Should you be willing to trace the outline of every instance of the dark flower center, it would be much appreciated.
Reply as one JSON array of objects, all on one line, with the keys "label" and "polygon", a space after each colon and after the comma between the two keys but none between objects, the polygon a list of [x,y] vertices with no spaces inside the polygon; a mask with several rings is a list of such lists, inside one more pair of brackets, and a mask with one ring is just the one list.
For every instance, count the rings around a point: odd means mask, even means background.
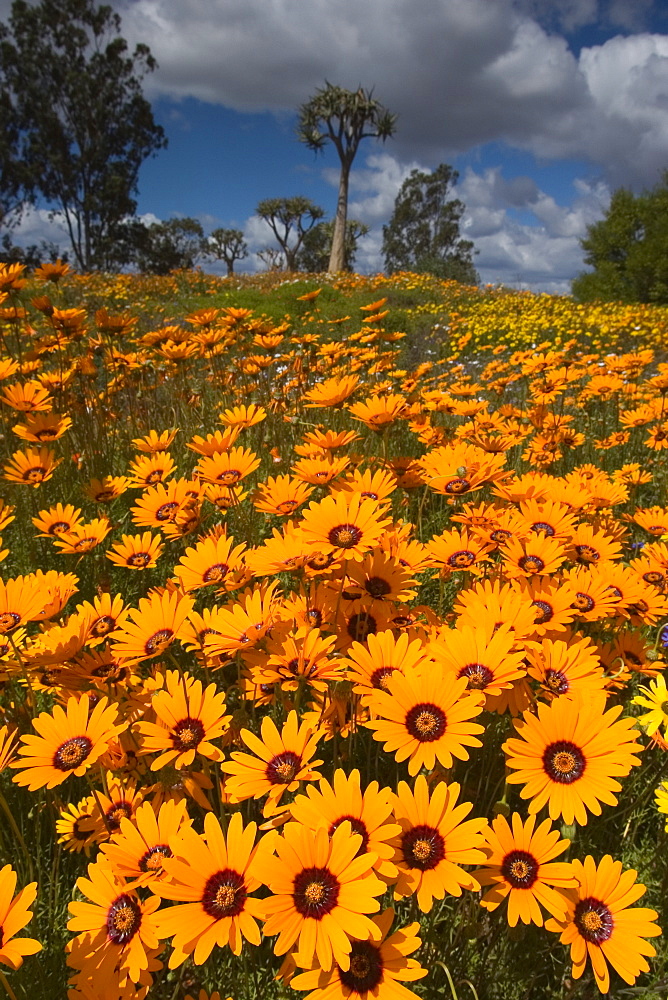
[{"label": "dark flower center", "polygon": [[642,578],[644,581],[654,585],[661,585],[664,580],[664,574],[659,571],[648,571],[647,573],[643,574]]},{"label": "dark flower center", "polygon": [[472,688],[481,689],[487,686],[494,678],[493,672],[485,665],[478,663],[472,663],[462,668],[459,672],[458,677],[466,676],[468,680],[468,688]]},{"label": "dark flower center", "polygon": [[335,555],[331,553],[325,554],[317,551],[307,562],[307,565],[312,569],[316,571],[323,571],[329,568],[335,560]]},{"label": "dark flower center", "polygon": [[350,956],[350,967],[346,972],[339,968],[338,973],[342,985],[354,993],[365,996],[376,988],[383,980],[383,962],[380,949],[370,942],[353,941]]},{"label": "dark flower center", "polygon": [[401,847],[405,861],[410,868],[417,869],[424,871],[435,868],[445,857],[445,840],[436,828],[423,824],[411,828],[402,835],[401,842]]},{"label": "dark flower center", "polygon": [[62,771],[66,771],[75,769],[81,765],[89,755],[92,749],[93,745],[92,741],[86,736],[80,736],[69,739],[59,746],[53,757],[53,766]]},{"label": "dark flower center", "polygon": [[583,612],[590,612],[595,606],[595,601],[587,594],[583,592],[577,592],[574,601],[571,605],[572,608]]},{"label": "dark flower center", "polygon": [[127,558],[127,566],[134,568],[145,568],[151,560],[150,554],[145,552],[137,552],[139,553],[134,553]]},{"label": "dark flower center", "polygon": [[545,567],[545,561],[537,555],[527,554],[518,559],[518,564],[521,569],[528,573],[538,573],[543,571]]},{"label": "dark flower center", "polygon": [[182,752],[195,749],[204,738],[205,734],[205,728],[202,722],[199,718],[193,718],[188,716],[177,723],[174,727],[170,735],[175,748]]},{"label": "dark flower center", "polygon": [[347,549],[352,548],[362,539],[362,532],[355,524],[344,524],[335,527],[330,530],[327,537],[330,543],[334,546]]},{"label": "dark flower center", "polygon": [[437,706],[431,703],[418,703],[408,713],[405,720],[405,726],[410,735],[420,742],[432,742],[441,738],[445,731],[447,721],[444,712]]},{"label": "dark flower center", "polygon": [[293,898],[296,909],[304,917],[309,917],[319,920],[334,909],[337,904],[340,888],[339,880],[327,868],[311,867],[304,869],[295,876],[293,886]]},{"label": "dark flower center", "polygon": [[223,563],[219,563],[213,565],[207,569],[203,575],[203,583],[212,583],[221,581],[228,572],[229,570],[229,566]]},{"label": "dark flower center", "polygon": [[608,940],[612,935],[614,928],[613,916],[609,908],[601,901],[593,897],[587,897],[577,903],[574,913],[574,921],[579,932],[586,941],[598,945]]},{"label": "dark flower center", "polygon": [[381,599],[391,592],[392,588],[390,584],[381,577],[376,576],[368,579],[365,584],[365,588],[367,592],[372,598]]},{"label": "dark flower center", "polygon": [[73,543],[72,548],[77,551],[88,551],[97,544],[100,539],[94,536],[87,536],[89,537],[84,537],[77,540]]},{"label": "dark flower center", "polygon": [[444,487],[444,491],[449,494],[459,495],[468,491],[472,487],[469,481],[463,478],[454,478],[446,483]]},{"label": "dark flower center", "polygon": [[576,545],[575,549],[577,556],[577,561],[587,564],[598,561],[600,557],[599,553],[596,549],[589,545],[581,544],[583,545]]},{"label": "dark flower center", "polygon": [[125,893],[117,897],[108,909],[106,925],[108,937],[115,945],[125,945],[131,940],[140,928],[142,916],[139,904],[133,896]]},{"label": "dark flower center", "polygon": [[469,550],[458,550],[449,556],[447,560],[447,564],[452,567],[458,569],[462,569],[467,568],[472,565],[475,560],[475,554]]},{"label": "dark flower center", "polygon": [[222,472],[216,477],[217,481],[223,485],[235,485],[241,478],[241,471],[231,469]]},{"label": "dark flower center", "polygon": [[290,513],[298,506],[298,502],[295,500],[285,500],[276,505],[276,511],[285,514]]},{"label": "dark flower center", "polygon": [[48,534],[56,535],[70,530],[70,523],[63,521],[59,521],[53,523],[48,530]]},{"label": "dark flower center", "polygon": [[33,483],[40,482],[46,475],[48,470],[45,467],[37,466],[29,469],[24,472],[22,477],[24,481]]},{"label": "dark flower center", "polygon": [[570,784],[580,779],[586,769],[586,760],[580,748],[570,741],[562,740],[553,743],[547,746],[543,754],[543,766],[545,771],[553,781],[563,784]]},{"label": "dark flower center", "polygon": [[302,761],[301,756],[291,751],[286,751],[273,757],[268,763],[265,772],[267,779],[273,784],[289,784],[294,780],[302,765]]},{"label": "dark flower center", "polygon": [[39,677],[40,682],[46,687],[54,686],[58,681],[58,679],[63,671],[63,667],[52,667],[44,670]]},{"label": "dark flower center", "polygon": [[102,679],[108,679],[121,680],[125,679],[127,672],[126,668],[121,666],[113,660],[99,665],[91,670],[91,676]]},{"label": "dark flower center", "polygon": [[155,516],[158,521],[163,521],[172,520],[175,515],[179,505],[177,501],[172,501],[163,504],[155,511]]},{"label": "dark flower center", "polygon": [[93,834],[93,830],[89,829],[85,830],[82,829],[80,824],[85,821],[87,824],[91,821],[92,816],[88,814],[83,814],[74,821],[72,826],[71,835],[72,839],[83,842],[89,839]]},{"label": "dark flower center", "polygon": [[168,628],[163,628],[154,633],[146,642],[144,648],[147,655],[151,656],[161,652],[164,647],[168,645],[174,634],[172,630]]},{"label": "dark flower center", "polygon": [[556,694],[560,695],[566,693],[569,689],[570,685],[566,676],[563,672],[550,668],[545,672],[544,683],[549,689]]},{"label": "dark flower center", "polygon": [[10,612],[5,612],[0,615],[0,632],[6,632],[14,628],[20,621],[20,615]]},{"label": "dark flower center", "polygon": [[103,637],[111,632],[115,628],[116,622],[111,616],[105,615],[97,619],[92,625],[90,629],[90,634],[97,638]]},{"label": "dark flower center", "polygon": [[132,814],[132,807],[127,801],[121,801],[113,804],[106,812],[107,825],[110,830],[115,831],[120,828],[121,819],[125,817],[129,818]]},{"label": "dark flower center", "polygon": [[534,884],[538,876],[539,864],[531,854],[522,850],[513,850],[504,857],[500,869],[503,876],[513,888],[522,889],[528,889]]},{"label": "dark flower center", "polygon": [[370,677],[370,682],[373,687],[382,689],[389,690],[386,678],[395,672],[396,667],[386,666],[374,670]]},{"label": "dark flower center", "polygon": [[355,640],[360,642],[364,642],[370,634],[375,634],[377,630],[377,623],[375,618],[371,615],[367,613],[356,613],[349,618],[347,625],[347,631],[350,637]]},{"label": "dark flower center", "polygon": [[243,876],[234,870],[229,868],[214,873],[206,882],[201,902],[203,908],[208,915],[216,919],[236,916],[244,910],[247,893]]},{"label": "dark flower center", "polygon": [[539,521],[531,525],[532,530],[537,533],[542,532],[547,535],[551,537],[555,535],[555,529],[548,523]]},{"label": "dark flower center", "polygon": [[346,821],[350,822],[353,833],[361,835],[362,842],[357,853],[359,855],[366,853],[369,841],[369,835],[366,826],[362,820],[357,817],[346,814],[341,817],[331,824],[329,831],[330,838],[334,832],[342,823]]},{"label": "dark flower center", "polygon": [[533,607],[536,609],[534,620],[536,624],[543,624],[551,620],[554,615],[553,607],[548,602],[541,600],[536,600],[531,602]]},{"label": "dark flower center", "polygon": [[490,533],[490,537],[493,541],[498,542],[503,542],[511,537],[511,532],[506,529],[495,529]]},{"label": "dark flower center", "polygon": [[315,608],[307,609],[304,616],[309,625],[318,628],[322,623],[323,618],[322,613],[319,609]]},{"label": "dark flower center", "polygon": [[152,872],[162,870],[164,859],[173,857],[173,853],[168,845],[161,844],[150,848],[139,860],[138,865],[139,869],[143,872]]}]

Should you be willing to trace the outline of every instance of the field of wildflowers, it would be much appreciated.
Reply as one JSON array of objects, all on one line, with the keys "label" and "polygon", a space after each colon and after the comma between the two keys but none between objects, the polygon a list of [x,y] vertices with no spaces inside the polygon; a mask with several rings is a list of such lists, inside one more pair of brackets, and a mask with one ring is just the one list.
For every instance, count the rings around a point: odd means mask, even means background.
[{"label": "field of wildflowers", "polygon": [[0,265],[1,552],[0,611],[0,987],[10,999],[180,1000],[477,998],[491,1000],[667,996],[668,966],[661,931],[668,888],[668,700],[663,658],[668,642],[668,309],[574,304],[570,299],[461,286],[411,274],[314,282],[283,274],[221,280],[195,272],[160,278],[72,274],[58,262],[29,274],[17,265]]}]

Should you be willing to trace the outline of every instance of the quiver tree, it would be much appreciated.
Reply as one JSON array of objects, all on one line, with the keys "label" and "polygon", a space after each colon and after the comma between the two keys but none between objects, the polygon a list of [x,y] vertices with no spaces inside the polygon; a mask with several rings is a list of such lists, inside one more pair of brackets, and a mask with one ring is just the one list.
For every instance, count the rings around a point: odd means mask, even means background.
[{"label": "quiver tree", "polygon": [[384,141],[394,134],[397,118],[374,99],[372,90],[367,91],[360,87],[353,92],[326,82],[325,87],[318,90],[315,95],[300,107],[297,131],[298,139],[315,151],[320,152],[329,141],[335,146],[341,164],[336,214],[328,270],[334,274],[345,269],[345,244],[350,171],[360,143],[364,138],[375,138]]},{"label": "quiver tree", "polygon": [[292,271],[297,270],[297,257],[305,236],[324,216],[324,210],[305,197],[267,199],[260,202],[256,209],[256,214],[268,224],[278,243],[285,260],[286,269]]}]

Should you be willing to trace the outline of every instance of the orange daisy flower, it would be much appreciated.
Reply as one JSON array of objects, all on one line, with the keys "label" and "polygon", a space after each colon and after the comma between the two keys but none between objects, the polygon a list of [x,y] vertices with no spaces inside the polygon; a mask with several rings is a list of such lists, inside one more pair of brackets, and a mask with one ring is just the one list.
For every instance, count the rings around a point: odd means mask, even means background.
[{"label": "orange daisy flower", "polygon": [[159,451],[147,456],[139,454],[134,461],[130,463],[128,481],[131,488],[145,488],[168,479],[175,470],[176,466],[174,461],[166,451]]},{"label": "orange daisy flower", "polygon": [[127,615],[131,621],[127,621],[109,636],[115,643],[113,649],[114,654],[132,664],[160,655],[180,634],[187,617],[194,607],[194,600],[175,592],[164,591],[163,593],[153,593],[150,597],[140,599],[139,608],[130,610]]},{"label": "orange daisy flower", "polygon": [[447,575],[453,572],[468,570],[478,563],[484,560],[491,547],[490,543],[465,531],[447,530],[432,538],[426,544],[426,550],[431,560],[431,564],[439,568],[441,575]]},{"label": "orange daisy flower", "polygon": [[320,552],[350,559],[361,560],[367,552],[377,544],[384,531],[390,524],[389,519],[383,519],[377,504],[373,500],[367,499],[363,500],[357,495],[336,494],[316,503],[312,502],[306,511],[300,524],[301,531],[309,543]]},{"label": "orange daisy flower", "polygon": [[4,581],[0,579],[0,634],[4,635],[29,622],[41,618],[44,605],[50,596],[40,585],[40,581],[36,577],[26,576],[21,576]]},{"label": "orange daisy flower", "polygon": [[174,569],[174,573],[183,589],[188,592],[202,587],[216,585],[223,587],[229,582],[238,585],[231,575],[243,566],[243,554],[246,547],[244,543],[234,547],[234,537],[222,534],[217,537],[211,535],[201,540],[194,546],[188,548]]},{"label": "orange daisy flower", "polygon": [[339,377],[335,377],[325,380],[304,394],[307,407],[320,407],[337,406],[347,399],[357,388],[360,383],[360,377],[355,375]]},{"label": "orange daisy flower", "polygon": [[203,690],[202,683],[188,674],[181,674],[175,670],[169,670],[165,680],[166,689],[156,692],[151,701],[151,707],[157,718],[157,722],[139,721],[135,727],[142,737],[141,749],[143,753],[161,752],[151,764],[151,770],[157,770],[168,764],[178,769],[191,767],[196,754],[215,761],[222,760],[222,753],[211,741],[219,738],[228,728],[231,716],[224,714],[226,706],[224,692],[217,692],[213,683]]},{"label": "orange daisy flower", "polygon": [[294,792],[302,781],[312,781],[321,777],[315,768],[323,762],[312,758],[322,734],[315,731],[306,721],[299,725],[296,711],[290,711],[280,734],[273,720],[266,716],[262,721],[260,739],[247,729],[241,729],[240,737],[254,755],[241,752],[232,752],[232,760],[221,764],[221,770],[228,776],[225,787],[232,801],[237,802],[253,797],[257,799],[268,795],[263,814],[269,816],[276,812],[279,803],[285,791]]},{"label": "orange daisy flower", "polygon": [[395,888],[395,898],[399,899],[416,893],[419,909],[425,913],[431,911],[434,899],[443,899],[446,893],[460,897],[463,889],[477,891],[480,887],[476,879],[462,868],[461,864],[474,864],[484,861],[482,832],[488,824],[484,818],[465,820],[472,808],[472,803],[456,803],[460,790],[459,784],[438,782],[430,795],[425,775],[419,775],[412,790],[403,780],[398,786],[395,816],[401,828],[401,832],[394,842],[396,853],[394,859],[400,872]]},{"label": "orange daisy flower", "polygon": [[144,802],[137,809],[132,820],[126,816],[120,818],[118,831],[114,833],[109,843],[102,844],[100,848],[102,855],[98,863],[103,867],[110,867],[118,876],[136,880],[136,885],[148,885],[157,880],[168,877],[163,864],[164,860],[174,856],[169,842],[185,826],[189,826],[191,822],[186,813],[186,800],[177,801],[171,800],[162,803],[156,811],[152,803]]},{"label": "orange daisy flower", "polygon": [[540,904],[554,916],[562,917],[567,908],[566,895],[559,890],[577,885],[572,866],[567,863],[559,863],[552,861],[568,849],[571,840],[561,839],[559,832],[551,829],[551,823],[548,818],[535,830],[536,817],[532,814],[524,824],[519,813],[513,813],[511,819],[512,828],[504,816],[498,814],[484,832],[485,840],[484,849],[488,855],[484,867],[472,873],[482,886],[493,886],[483,894],[481,905],[492,912],[507,899],[508,903],[507,915],[509,925],[515,927],[520,919],[525,924],[533,923],[543,926],[543,915]]},{"label": "orange daisy flower", "polygon": [[352,833],[350,822],[345,821],[337,828],[330,838],[324,828],[314,831],[291,821],[283,827],[283,836],[274,838],[272,846],[280,861],[266,852],[258,855],[252,870],[254,875],[263,881],[274,895],[263,901],[268,916],[264,928],[265,936],[278,935],[274,948],[275,955],[283,955],[296,944],[295,963],[303,968],[311,967],[316,956],[321,969],[328,971],[336,963],[345,971],[350,970],[352,938],[377,940],[380,936],[379,928],[366,916],[381,909],[377,898],[385,891],[385,884],[371,871],[376,857],[369,853],[358,855],[363,837]]},{"label": "orange daisy flower", "polygon": [[227,452],[220,452],[210,456],[202,458],[199,462],[196,470],[197,474],[202,481],[229,487],[233,487],[260,466],[260,460],[255,453],[250,450],[239,447],[235,447]]},{"label": "orange daisy flower", "polygon": [[529,812],[533,814],[548,804],[550,818],[554,820],[562,816],[567,824],[587,825],[587,811],[600,816],[602,809],[600,804],[617,805],[615,793],[622,787],[616,779],[629,773],[632,767],[641,764],[638,755],[643,748],[637,741],[640,734],[633,718],[618,719],[623,706],[617,706],[605,711],[605,694],[591,693],[585,699],[556,698],[550,705],[538,703],[537,716],[525,711],[523,721],[514,721],[520,739],[510,738],[503,746],[508,767],[516,771],[506,779],[511,784],[522,784],[521,798],[530,799]]},{"label": "orange daisy flower", "polygon": [[237,427],[241,429],[256,425],[264,420],[267,416],[267,412],[265,408],[252,402],[251,404],[238,406],[228,409],[222,412],[219,417],[220,422],[229,427]]},{"label": "orange daisy flower", "polygon": [[169,963],[170,968],[177,968],[191,955],[196,965],[203,965],[215,947],[229,947],[234,955],[241,954],[243,939],[254,945],[260,945],[260,933],[257,920],[264,918],[266,901],[250,896],[261,884],[254,869],[260,845],[253,847],[258,825],[251,823],[244,827],[241,815],[237,812],[231,818],[225,836],[216,817],[210,811],[205,817],[203,838],[189,827],[182,828],[178,835],[169,839],[173,857],[165,856],[162,862],[170,880],[153,883],[151,887],[156,894],[182,904],[160,910],[155,919],[159,938],[172,938],[173,951]]},{"label": "orange daisy flower", "polygon": [[104,540],[111,530],[111,523],[105,518],[96,518],[90,522],[77,524],[71,530],[57,535],[54,540],[55,547],[59,548],[63,554],[80,555],[89,552]]},{"label": "orange daisy flower", "polygon": [[303,482],[288,475],[283,475],[276,477],[269,477],[266,483],[259,483],[252,499],[255,510],[282,517],[289,516],[308,499],[314,490]]},{"label": "orange daisy flower", "polygon": [[36,940],[24,937],[14,936],[29,923],[33,916],[30,908],[34,902],[37,892],[37,883],[33,882],[22,889],[14,897],[17,881],[17,874],[8,863],[0,871],[0,962],[13,969],[17,969],[22,965],[24,957],[35,954],[42,950],[42,945]]},{"label": "orange daisy flower", "polygon": [[465,748],[483,746],[477,736],[484,731],[484,727],[470,721],[482,712],[483,696],[478,692],[467,692],[467,677],[456,679],[446,673],[441,666],[435,665],[428,670],[412,669],[403,674],[396,671],[386,677],[385,690],[375,690],[368,700],[368,707],[377,718],[364,724],[374,731],[374,739],[384,743],[384,750],[394,753],[398,763],[408,759],[409,774],[415,776],[423,766],[428,770],[433,770],[437,760],[446,768],[452,767],[453,757],[468,761],[469,755]]},{"label": "orange daisy flower", "polygon": [[421,967],[417,961],[406,957],[421,947],[421,940],[417,935],[419,924],[413,923],[389,935],[395,911],[389,908],[371,919],[381,933],[381,937],[364,940],[353,940],[350,955],[350,968],[345,970],[335,963],[330,971],[324,971],[319,968],[293,976],[290,981],[292,989],[311,990],[308,1000],[348,1000],[349,996],[367,998],[372,997],[376,1000],[417,1000],[417,994],[401,985],[403,982],[414,981],[427,975],[427,970]]},{"label": "orange daisy flower", "polygon": [[593,691],[602,691],[607,683],[599,656],[596,648],[588,637],[568,641],[543,639],[541,643],[527,643],[525,648],[528,673],[541,685],[542,693],[549,700],[562,695],[588,695]]},{"label": "orange daisy flower", "polygon": [[567,890],[568,906],[566,914],[547,921],[546,928],[560,934],[561,944],[570,945],[573,978],[578,979],[583,975],[589,957],[599,991],[607,993],[610,987],[609,965],[629,984],[633,985],[640,974],[650,970],[645,956],[655,956],[656,950],[644,938],[659,936],[661,930],[655,922],[658,915],[653,909],[632,906],[645,892],[645,886],[636,883],[637,873],[633,868],[624,871],[621,863],[606,854],[598,866],[590,855],[582,861],[575,859],[572,864],[573,871],[579,883],[578,889]]},{"label": "orange daisy flower", "polygon": [[13,454],[11,461],[4,466],[4,480],[18,484],[36,487],[52,478],[54,470],[63,459],[56,459],[54,452],[43,445],[39,450],[31,449],[24,451],[18,451]]},{"label": "orange daisy flower", "polygon": [[72,425],[72,421],[70,417],[54,413],[43,414],[39,413],[26,417],[25,423],[14,425],[12,429],[17,436],[26,441],[40,443],[60,439]]},{"label": "orange daisy flower", "polygon": [[161,902],[155,895],[143,902],[134,890],[134,886],[98,864],[90,864],[88,868],[88,878],[78,878],[76,884],[78,889],[90,902],[71,902],[68,907],[72,916],[67,925],[69,930],[80,932],[71,944],[67,964],[76,968],[78,945],[82,952],[88,952],[86,970],[102,979],[118,970],[126,970],[133,982],[138,982],[142,973],[149,968],[148,950],[158,947],[154,914]]},{"label": "orange daisy flower", "polygon": [[66,780],[70,775],[81,776],[105,753],[111,740],[126,728],[126,723],[116,724],[118,714],[117,705],[108,705],[108,699],[103,696],[89,714],[89,699],[85,696],[80,699],[73,696],[67,700],[66,712],[56,704],[52,713],[42,712],[32,723],[39,736],[29,735],[22,736],[18,754],[24,759],[11,762],[10,767],[20,770],[12,780],[20,786],[27,786],[31,792],[42,787],[52,788]]},{"label": "orange daisy flower", "polygon": [[54,506],[40,511],[37,517],[31,519],[34,526],[39,529],[36,537],[50,537],[71,531],[82,523],[81,518],[81,509],[75,509],[73,505],[63,505],[59,503]]},{"label": "orange daisy flower", "polygon": [[523,666],[524,652],[514,652],[515,635],[506,624],[495,628],[464,625],[457,629],[444,629],[439,632],[437,639],[429,645],[428,650],[432,657],[457,678],[466,678],[468,688],[482,691],[487,695],[499,695],[503,689],[510,688],[514,681],[524,676],[526,672]]},{"label": "orange daisy flower", "polygon": [[388,842],[400,832],[400,828],[392,820],[394,797],[389,788],[379,789],[378,782],[374,781],[361,790],[359,770],[355,769],[348,775],[338,767],[334,773],[332,786],[325,778],[320,779],[318,790],[312,784],[290,804],[290,813],[295,820],[313,830],[325,828],[330,836],[345,821],[350,822],[353,833],[359,834],[362,838],[358,854],[373,853],[377,858],[373,866],[383,878],[394,880],[398,870],[392,860],[394,851]]},{"label": "orange daisy flower", "polygon": [[160,542],[160,537],[152,535],[151,532],[145,532],[141,535],[123,535],[121,542],[114,543],[111,549],[107,551],[106,556],[110,561],[116,565],[136,570],[143,570],[155,567],[158,559],[164,550],[164,544]]},{"label": "orange daisy flower", "polygon": [[566,550],[562,541],[541,533],[523,539],[515,538],[510,538],[502,545],[501,550],[504,561],[504,573],[510,578],[540,576],[550,576],[559,568],[566,558]]},{"label": "orange daisy flower", "polygon": [[353,642],[347,651],[347,656],[344,662],[348,669],[348,677],[355,685],[352,691],[363,696],[363,703],[367,704],[377,689],[388,690],[387,678],[396,671],[404,674],[417,667],[425,665],[428,659],[422,642],[418,639],[410,641],[408,634],[404,632],[397,638],[392,630],[387,630],[374,634],[370,634],[365,643]]}]

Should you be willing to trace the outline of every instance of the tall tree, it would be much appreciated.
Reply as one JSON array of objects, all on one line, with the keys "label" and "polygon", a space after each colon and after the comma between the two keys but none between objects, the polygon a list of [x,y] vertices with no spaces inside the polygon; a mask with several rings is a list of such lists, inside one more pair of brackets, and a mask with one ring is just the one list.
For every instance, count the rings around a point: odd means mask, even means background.
[{"label": "tall tree", "polygon": [[269,225],[283,253],[287,270],[297,270],[297,255],[306,235],[324,216],[324,210],[305,197],[298,196],[289,198],[274,198],[261,201],[256,208],[256,214]]},{"label": "tall tree", "polygon": [[[318,273],[327,271],[331,251],[334,227],[334,221],[322,221],[315,226],[306,234],[297,257],[297,270]],[[346,229],[346,237],[344,247],[344,270],[352,272],[356,257],[358,240],[369,233],[369,228],[357,220],[347,220]]]},{"label": "tall tree", "polygon": [[582,301],[599,300],[662,304],[668,304],[668,170],[654,189],[635,195],[630,191],[622,188],[613,193],[609,207],[603,219],[588,226],[587,236],[580,241],[585,254],[584,261],[593,271],[581,273],[572,283],[573,296]]},{"label": "tall tree", "polygon": [[449,198],[450,188],[456,184],[458,173],[448,164],[440,164],[431,174],[414,169],[403,183],[396,198],[393,214],[389,224],[383,227],[383,250],[386,272],[405,270],[432,274],[445,279],[452,279],[473,285],[479,280],[472,259],[474,244],[461,238],[460,223],[465,207],[459,199]]},{"label": "tall tree", "polygon": [[36,4],[14,0],[8,24],[0,24],[0,106],[8,111],[15,141],[0,143],[0,183],[7,183],[0,200],[19,185],[27,196],[40,196],[64,217],[77,266],[84,270],[103,266],[108,247],[103,249],[113,228],[135,212],[139,168],[145,159],[167,145],[163,130],[154,121],[150,105],[142,95],[141,79],[157,67],[148,47],[140,43],[131,54],[121,34],[121,18],[110,6],[97,6],[94,0],[41,0]]},{"label": "tall tree", "polygon": [[134,228],[134,260],[140,272],[160,275],[164,275],[173,270],[187,270],[193,268],[204,251],[204,233],[199,220],[189,217],[181,217],[144,226],[140,224]]},{"label": "tall tree", "polygon": [[325,87],[318,90],[315,95],[299,108],[297,131],[298,139],[317,152],[322,151],[329,141],[334,145],[340,160],[340,174],[336,214],[328,270],[333,273],[343,270],[345,266],[345,243],[350,171],[361,141],[366,138],[375,138],[384,141],[395,133],[397,116],[391,113],[373,98],[373,91],[360,88],[353,92],[326,82]]},{"label": "tall tree", "polygon": [[234,272],[234,262],[248,257],[248,249],[241,230],[235,229],[217,228],[210,233],[203,246],[205,256],[225,261],[227,269],[227,276],[232,276]]}]

